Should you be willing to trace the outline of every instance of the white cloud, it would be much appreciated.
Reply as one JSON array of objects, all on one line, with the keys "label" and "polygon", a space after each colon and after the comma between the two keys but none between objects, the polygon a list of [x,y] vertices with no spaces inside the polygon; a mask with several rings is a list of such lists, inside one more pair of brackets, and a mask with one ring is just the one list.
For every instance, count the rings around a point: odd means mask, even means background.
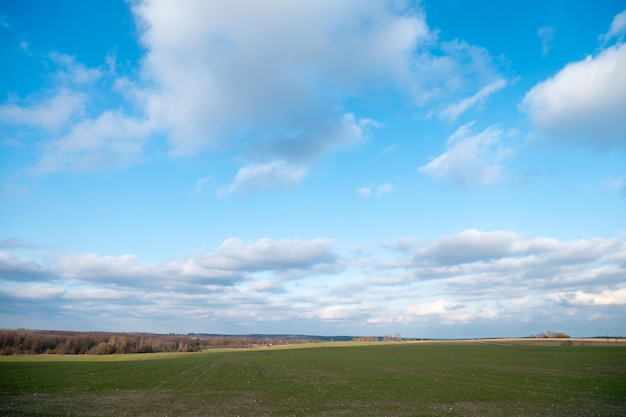
[{"label": "white cloud", "polygon": [[626,34],[626,10],[625,10],[615,16],[614,17],[608,32],[600,37],[601,41],[604,43],[610,42],[609,41],[614,38],[622,39],[624,34]]},{"label": "white cloud", "polygon": [[[244,165],[231,187],[259,186],[245,175],[262,168],[281,172],[273,184],[280,187],[298,183],[304,175],[302,170],[318,158],[344,148],[362,144],[381,123],[353,113],[350,104],[362,97],[386,96],[392,90],[421,105],[431,104],[453,117],[481,103],[504,83],[488,50],[458,40],[442,41],[429,29],[421,6],[407,2],[320,1],[303,4],[289,1],[231,2],[227,5],[197,0],[184,4],[160,0],[133,2],[132,6],[144,52],[137,78],[118,77],[114,54],[108,54],[100,67],[87,67],[73,56],[53,51],[46,56],[53,69],[50,79],[57,83],[49,96],[58,97],[25,105],[9,102],[0,107],[0,122],[41,127],[54,132],[35,171],[42,173],[65,170],[83,172],[122,167],[145,160],[143,145],[152,134],[166,134],[172,155],[194,154],[207,150],[229,151]],[[118,108],[111,108],[111,93],[118,94],[126,101]],[[131,128],[129,133],[110,131],[115,124]],[[95,128],[94,136],[83,135],[85,128]],[[283,161],[286,165],[277,168],[274,161]],[[271,185],[271,179],[260,186]],[[85,117],[86,106],[91,113]]]},{"label": "white cloud", "polygon": [[485,261],[509,255],[514,251],[515,247],[519,245],[519,238],[513,233],[504,231],[486,232],[470,229],[452,236],[444,236],[432,244],[422,249],[418,253],[419,258],[432,262],[448,265],[452,264],[479,261]]},{"label": "white cloud", "polygon": [[385,194],[387,194],[393,191],[393,187],[394,188],[392,184],[386,183],[387,184],[378,185],[376,188],[376,196],[379,197]]},{"label": "white cloud", "polygon": [[0,250],[6,250],[27,249],[36,249],[39,247],[27,241],[17,238],[7,238],[5,239],[0,239]]},{"label": "white cloud", "polygon": [[[204,252],[160,265],[143,264],[136,255],[128,254],[117,256],[100,256],[94,253],[56,256],[53,261],[43,264],[0,252],[0,281],[16,283],[57,281],[71,287],[73,283],[82,283],[78,291],[68,291],[68,297],[77,298],[80,293],[91,298],[120,298],[108,290],[123,288],[127,291],[139,290],[144,291],[220,291],[239,282],[253,280],[250,287],[255,291],[267,291],[280,290],[285,282],[304,279],[310,276],[320,276],[338,273],[345,268],[342,260],[334,251],[334,241],[329,239],[298,240],[292,239],[261,239],[247,243],[235,238],[226,239],[214,252]],[[29,287],[23,287],[20,297],[30,291]]]},{"label": "white cloud", "polygon": [[127,117],[120,113],[114,112],[105,112],[94,119],[85,119],[73,126],[67,135],[46,145],[46,151],[43,157],[31,170],[36,173],[43,174],[60,171],[91,172],[107,169],[123,168],[142,159],[142,148],[151,129],[148,122]]},{"label": "white cloud", "polygon": [[323,308],[308,315],[311,318],[316,318],[322,320],[344,320],[355,317],[361,315],[353,307],[341,305],[334,305]]},{"label": "white cloud", "polygon": [[352,113],[346,113],[332,121],[322,121],[318,124],[310,125],[301,125],[299,129],[291,130],[279,129],[246,144],[244,154],[252,155],[256,158],[274,159],[275,156],[279,156],[281,160],[285,160],[292,164],[299,164],[308,163],[325,154],[342,148],[360,145],[369,138],[371,128],[382,126],[377,122],[368,118],[356,120]]},{"label": "white cloud", "polygon": [[57,259],[54,265],[49,268],[56,271],[59,276],[68,279],[109,283],[126,284],[133,286],[140,285],[140,282],[151,277],[157,278],[161,275],[158,270],[153,267],[139,264],[136,255],[129,254],[117,256],[101,256],[92,253],[67,256]]},{"label": "white cloud", "polygon": [[372,187],[368,186],[358,187],[354,189],[355,193],[361,197],[365,198],[369,197],[374,193],[376,197],[380,197],[393,191],[394,188],[392,184],[387,183],[378,185]]},{"label": "white cloud", "polygon": [[65,89],[61,89],[52,96],[38,102],[33,103],[31,106],[25,106],[13,103],[7,103],[0,106],[0,123],[12,125],[17,125],[30,126],[43,129],[54,132],[58,131],[65,126],[71,121],[83,115],[85,111],[85,106],[87,98],[85,94]]},{"label": "white cloud", "polygon": [[[19,102],[14,99],[0,106],[0,123],[36,127],[56,133],[67,125],[80,119],[84,114],[89,94],[78,90],[96,82],[103,76],[98,68],[89,68],[81,63],[76,61],[74,57],[58,53],[50,53],[48,57],[55,69],[52,74],[56,82],[55,88],[47,92],[44,98],[33,96]],[[29,44],[23,43],[22,47],[27,50]]]},{"label": "white cloud", "polygon": [[407,251],[415,247],[416,242],[414,238],[410,236],[406,236],[393,241],[383,242],[381,244],[382,247],[393,250],[398,251]]},{"label": "white cloud", "polygon": [[298,184],[306,176],[306,169],[302,167],[292,166],[282,161],[276,161],[269,163],[256,165],[246,166],[240,169],[233,181],[222,193],[259,191],[271,188],[290,188]]},{"label": "white cloud", "polygon": [[410,306],[407,310],[410,314],[419,316],[438,315],[443,315],[447,313],[451,310],[459,307],[459,303],[447,300],[437,300],[434,301],[417,304]]},{"label": "white cloud", "polygon": [[500,181],[502,173],[501,161],[510,155],[512,151],[501,143],[503,135],[502,130],[497,126],[491,126],[479,133],[473,134],[471,129],[473,122],[462,126],[446,140],[446,151],[417,170],[432,176],[437,179],[450,179],[455,183],[463,186],[476,185],[489,185]]},{"label": "white cloud", "polygon": [[619,44],[603,50],[597,56],[589,56],[582,61],[570,63],[554,76],[534,86],[526,95],[522,103],[522,108],[529,116],[536,129],[559,141],[568,142],[580,140],[588,141],[600,148],[623,147],[626,143],[626,101],[626,58],[626,44]]},{"label": "white cloud", "polygon": [[37,284],[27,288],[22,288],[15,290],[12,294],[16,297],[20,298],[33,299],[46,299],[59,297],[65,293],[64,289],[44,284]]},{"label": "white cloud", "polygon": [[197,180],[192,189],[192,193],[197,195],[202,194],[212,181],[212,177],[210,176],[206,176],[208,177],[204,177]]},{"label": "white cloud", "polygon": [[19,45],[23,52],[26,54],[30,56],[32,56],[32,53],[31,53],[29,48],[30,46],[28,42],[24,41],[20,41]]},{"label": "white cloud", "polygon": [[306,241],[288,239],[284,240],[260,239],[256,241],[245,243],[238,239],[230,238],[222,243],[215,253],[198,257],[197,263],[214,268],[242,271],[281,270],[309,268],[319,263],[330,263],[335,262],[336,255],[331,251],[335,241],[328,239],[317,239]]},{"label": "white cloud", "polygon": [[576,291],[573,295],[567,294],[560,296],[572,304],[577,305],[626,305],[626,288],[606,290],[599,293],[590,293],[582,291]]},{"label": "white cloud", "polygon": [[69,299],[82,300],[80,301],[89,300],[97,300],[101,301],[118,300],[125,299],[129,298],[129,292],[120,290],[104,288],[90,288],[90,289],[75,291],[74,292],[65,294],[65,298]]},{"label": "white cloud", "polygon": [[363,186],[365,187],[358,187],[353,191],[357,192],[355,193],[361,197],[369,197],[371,194],[371,188],[367,186]]},{"label": "white cloud", "polygon": [[[5,309],[36,302],[38,311],[67,312],[93,326],[88,318],[105,315],[116,323],[134,317],[142,330],[162,329],[157,326],[184,326],[180,331],[199,331],[207,320],[225,326],[223,331],[264,331],[278,327],[296,332],[301,328],[320,329],[320,322],[333,325],[324,331],[336,334],[386,334],[400,328],[419,328],[427,336],[449,337],[458,324],[483,331],[466,330],[469,336],[485,335],[485,326],[502,336],[511,329],[521,329],[527,335],[557,324],[567,329],[598,317],[610,327],[623,321],[623,307],[626,302],[623,277],[626,273],[626,242],[615,239],[587,239],[564,241],[548,238],[525,239],[510,231],[467,230],[423,244],[410,237],[380,244],[391,251],[361,253],[339,256],[333,240],[261,239],[247,242],[230,238],[212,251],[205,251],[161,265],[148,265],[134,255],[102,256],[94,254],[65,255],[50,254],[43,263],[4,254],[0,259],[0,279],[6,287],[0,294]],[[54,323],[67,323],[68,317],[64,314]],[[573,314],[578,320],[562,321]]]},{"label": "white cloud", "polygon": [[538,29],[537,36],[541,39],[542,52],[543,56],[546,56],[553,45],[552,44],[554,34],[556,30],[554,26],[545,26]]},{"label": "white cloud", "polygon": [[604,182],[604,186],[605,188],[617,190],[621,192],[621,194],[626,195],[626,177],[622,177],[620,178],[612,178],[605,181]]},{"label": "white cloud", "polygon": [[478,304],[479,305],[465,304],[443,299],[422,303],[414,305],[408,307],[407,312],[411,315],[420,317],[425,317],[434,316],[438,318],[442,324],[449,325],[460,323],[466,323],[478,321],[493,320],[499,317],[499,313],[498,309],[492,308]]},{"label": "white cloud", "polygon": [[[433,49],[432,53],[416,54],[413,64],[415,77],[413,91],[418,104],[424,104],[430,101],[436,103],[446,103],[457,97],[470,97],[466,102],[464,110],[481,101],[472,102],[472,97],[484,90],[481,98],[480,94],[477,99],[483,99],[488,96],[487,92],[499,83],[502,78],[497,69],[497,64],[487,49],[476,45],[472,45],[456,39],[452,41],[441,41]],[[460,104],[451,104],[447,105],[435,105],[435,109],[428,113],[428,117],[436,113],[441,114],[443,108],[458,106]]]},{"label": "white cloud", "polygon": [[244,3],[235,1],[227,5],[201,1],[184,5],[162,1],[137,3],[133,9],[142,29],[141,39],[148,51],[144,61],[144,74],[158,89],[146,99],[146,109],[150,119],[158,120],[169,133],[172,146],[177,153],[193,153],[206,148],[244,142],[244,146],[266,144],[274,154],[269,157],[284,159],[301,147],[317,155],[353,142],[353,136],[340,127],[345,124],[341,100],[370,85],[368,81],[376,77],[405,85],[410,80],[409,57],[417,42],[430,36],[425,19],[417,13],[401,13],[384,4],[355,1],[295,3],[289,1]]},{"label": "white cloud", "polygon": [[439,113],[441,117],[452,121],[456,120],[460,115],[470,108],[479,105],[485,101],[487,97],[503,88],[507,85],[507,81],[503,79],[497,79],[484,87],[472,96],[464,99],[457,103],[450,104]]},{"label": "white cloud", "polygon": [[97,68],[90,68],[79,62],[72,56],[55,52],[49,54],[49,57],[58,67],[57,71],[55,75],[59,84],[66,84],[76,86],[84,86],[98,81],[102,76],[101,70]]},{"label": "white cloud", "polygon": [[43,155],[37,164],[29,168],[31,173],[44,174],[60,171],[89,172],[101,170],[122,168],[142,160],[142,148],[150,133],[154,131],[153,126],[146,120],[126,116],[121,110],[105,110],[92,117],[87,114],[87,107],[97,107],[98,94],[93,92],[105,74],[98,68],[90,68],[79,62],[72,56],[54,52],[47,56],[54,70],[51,74],[56,86],[46,92],[45,98],[34,95],[22,100],[11,99],[7,103],[0,105],[0,124],[31,127],[45,130],[50,136],[38,135],[43,151]]},{"label": "white cloud", "polygon": [[22,282],[47,281],[55,277],[51,273],[36,262],[27,259],[23,259],[5,252],[0,252],[0,280]]}]

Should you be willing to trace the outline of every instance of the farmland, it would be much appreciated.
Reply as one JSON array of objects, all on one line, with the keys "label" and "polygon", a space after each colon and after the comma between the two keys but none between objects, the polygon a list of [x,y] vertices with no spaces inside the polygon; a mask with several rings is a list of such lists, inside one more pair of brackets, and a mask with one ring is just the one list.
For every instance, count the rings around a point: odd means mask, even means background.
[{"label": "farmland", "polygon": [[263,416],[305,416],[309,415],[350,416],[626,416],[626,348],[622,346],[541,346],[443,342],[439,343],[322,343],[286,348],[180,353],[91,356],[14,356],[0,358],[0,415],[5,416]]}]

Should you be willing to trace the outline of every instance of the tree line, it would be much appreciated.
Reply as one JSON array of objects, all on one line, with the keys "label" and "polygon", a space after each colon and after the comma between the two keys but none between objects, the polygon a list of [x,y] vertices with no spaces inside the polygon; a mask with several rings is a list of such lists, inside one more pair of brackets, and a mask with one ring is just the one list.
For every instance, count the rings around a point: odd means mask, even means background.
[{"label": "tree line", "polygon": [[196,337],[177,335],[166,335],[143,333],[70,332],[62,331],[11,330],[0,330],[0,354],[4,355],[25,354],[64,354],[68,355],[89,354],[117,354],[171,352],[191,352],[217,348],[249,348],[263,346],[270,346],[277,343],[296,343],[302,341],[269,341],[263,338],[257,338],[230,336],[208,337]]},{"label": "tree line", "polygon": [[548,330],[548,331],[535,334],[530,337],[535,338],[569,338],[571,337],[567,334],[563,332],[559,332]]}]

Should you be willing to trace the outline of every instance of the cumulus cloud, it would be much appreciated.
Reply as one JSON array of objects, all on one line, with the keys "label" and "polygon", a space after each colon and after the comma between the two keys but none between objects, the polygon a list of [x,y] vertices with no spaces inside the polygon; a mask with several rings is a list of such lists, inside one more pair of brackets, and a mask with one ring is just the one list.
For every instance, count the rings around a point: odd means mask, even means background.
[{"label": "cumulus cloud", "polygon": [[560,142],[586,141],[599,148],[623,147],[626,143],[626,120],[623,116],[626,112],[626,79],[623,75],[626,71],[626,44],[617,44],[602,51],[594,56],[588,56],[584,60],[568,64],[554,76],[536,85],[525,95],[521,107],[529,116],[531,121],[537,130]]},{"label": "cumulus cloud", "polygon": [[50,270],[31,260],[18,257],[5,252],[0,252],[0,279],[7,281],[25,282],[44,281],[48,281],[54,279],[54,274]]},{"label": "cumulus cloud", "polygon": [[277,156],[285,159],[302,148],[314,153],[324,153],[331,147],[340,147],[354,142],[354,124],[347,123],[341,100],[362,88],[373,78],[391,79],[393,83],[405,85],[409,76],[409,56],[418,41],[427,37],[429,32],[424,18],[416,13],[399,13],[382,3],[365,3],[357,1],[298,4],[289,1],[217,4],[200,1],[185,5],[161,1],[137,3],[133,8],[141,29],[141,39],[147,50],[143,72],[157,88],[147,99],[146,107],[149,118],[160,121],[168,132],[175,153],[189,153],[242,141],[256,149],[258,137]]},{"label": "cumulus cloud", "polygon": [[[174,154],[191,154],[208,149],[233,148],[258,166],[269,167],[277,159],[290,165],[302,165],[335,150],[361,143],[368,138],[371,128],[382,126],[379,122],[353,114],[347,105],[350,100],[390,88],[408,95],[418,105],[461,95],[470,97],[446,107],[445,113],[452,118],[477,105],[506,84],[497,73],[497,66],[486,49],[459,41],[440,42],[428,26],[421,8],[402,3],[373,3],[351,0],[346,2],[317,2],[297,5],[288,1],[252,4],[236,2],[228,5],[199,2],[190,7],[162,1],[141,2],[132,7],[140,27],[141,39],[147,51],[143,66],[144,78],[152,86],[140,94],[147,116],[167,132]],[[245,166],[240,173],[246,174],[251,171]],[[438,49],[436,54],[431,54],[430,48]]]},{"label": "cumulus cloud", "polygon": [[309,268],[319,263],[335,262],[336,256],[332,250],[334,244],[333,240],[321,238],[307,241],[262,239],[256,241],[245,243],[238,239],[231,238],[224,241],[218,248],[216,252],[198,257],[197,260],[200,264],[216,268],[243,271],[302,269]]},{"label": "cumulus cloud", "polygon": [[252,154],[257,157],[272,158],[276,155],[291,162],[300,164],[310,162],[327,153],[346,147],[356,146],[366,141],[370,136],[370,132],[372,128],[383,126],[376,121],[366,118],[357,120],[352,113],[346,113],[332,122],[323,122],[312,125],[301,125],[299,130],[293,131],[286,131],[280,128],[278,132],[272,132],[259,139],[252,141],[246,145],[245,153]]},{"label": "cumulus cloud", "polygon": [[[160,0],[131,2],[140,41],[145,53],[135,76],[119,77],[113,53],[106,56],[102,65],[90,68],[72,56],[55,51],[44,56],[53,68],[50,79],[56,83],[45,99],[7,102],[0,106],[0,123],[43,128],[52,133],[44,142],[44,154],[33,172],[46,173],[61,171],[85,172],[121,168],[147,159],[144,144],[155,136],[168,138],[172,155],[192,155],[209,150],[230,152],[243,166],[227,191],[297,185],[311,164],[328,153],[364,143],[382,123],[355,112],[351,105],[363,97],[382,97],[393,91],[419,106],[432,105],[452,118],[481,103],[506,83],[498,73],[497,64],[486,49],[459,40],[443,41],[428,26],[422,8],[409,2],[316,1],[305,4],[283,0],[277,1],[213,3],[197,0],[184,4]],[[249,178],[254,171],[259,171],[259,182]],[[111,102],[119,102],[120,106],[112,109]],[[93,129],[94,135],[83,134]]]},{"label": "cumulus cloud", "polygon": [[513,233],[504,231],[486,232],[471,229],[452,236],[444,236],[432,244],[420,250],[417,255],[420,258],[429,262],[433,262],[446,265],[476,261],[485,261],[511,254],[516,246],[519,246],[519,238]]},{"label": "cumulus cloud", "polygon": [[491,126],[479,133],[473,134],[470,127],[475,123],[471,122],[461,127],[447,139],[445,152],[417,170],[430,175],[437,179],[449,179],[456,184],[464,186],[477,185],[488,185],[493,184],[501,180],[502,170],[501,161],[512,154],[512,150],[502,144],[504,133],[498,126]]},{"label": "cumulus cloud", "polygon": [[157,274],[155,269],[151,267],[138,264],[136,255],[107,256],[101,256],[92,253],[85,254],[66,256],[61,258],[56,261],[54,268],[61,276],[67,279],[74,279],[84,281],[95,281],[110,282],[122,284],[128,280],[130,285],[135,285],[141,280]]},{"label": "cumulus cloud", "polygon": [[[213,252],[199,253],[192,256],[157,266],[142,264],[136,255],[102,256],[95,254],[84,254],[59,257],[54,264],[45,268],[37,264],[6,255],[1,260],[7,273],[7,279],[30,276],[38,271],[52,273],[61,278],[96,283],[113,284],[131,287],[193,285],[200,283],[222,285],[230,285],[248,276],[265,272],[271,272],[285,278],[292,278],[312,274],[335,272],[340,268],[338,256],[333,251],[334,241],[327,239],[316,239],[307,241],[262,239],[245,243],[235,238],[228,238]],[[18,271],[10,276],[8,271]]]}]

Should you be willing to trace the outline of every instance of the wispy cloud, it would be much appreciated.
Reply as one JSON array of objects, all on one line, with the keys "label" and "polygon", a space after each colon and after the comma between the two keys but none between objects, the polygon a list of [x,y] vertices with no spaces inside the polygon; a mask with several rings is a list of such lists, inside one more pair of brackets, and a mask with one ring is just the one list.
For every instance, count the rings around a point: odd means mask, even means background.
[{"label": "wispy cloud", "polygon": [[143,159],[142,146],[147,140],[151,127],[148,122],[127,117],[122,114],[114,112],[106,112],[94,119],[85,119],[75,125],[64,137],[46,144],[46,152],[40,161],[30,171],[37,174],[44,174],[61,171],[92,172],[107,169],[117,169],[124,168]]},{"label": "wispy cloud", "polygon": [[231,184],[226,188],[220,191],[221,196],[228,193],[240,192],[242,193],[259,191],[274,188],[289,188],[298,184],[305,176],[307,171],[304,167],[289,165],[283,161],[276,161],[268,163],[256,165],[246,166],[240,169]]},{"label": "wispy cloud", "polygon": [[615,16],[614,17],[611,24],[608,32],[600,36],[600,41],[604,44],[608,43],[611,40],[617,38],[618,41],[621,41],[626,33],[626,9]]},{"label": "wispy cloud", "polygon": [[371,194],[371,189],[369,186],[365,186],[363,187],[358,187],[354,189],[355,193],[361,197],[369,197]]},{"label": "wispy cloud", "polygon": [[622,195],[626,196],[626,180],[625,176],[620,178],[612,178],[604,181],[603,184],[605,188],[613,190],[618,190]]},{"label": "wispy cloud", "polygon": [[0,27],[1,27],[7,30],[11,28],[11,24],[8,16],[4,14],[0,13]]},{"label": "wispy cloud", "polygon": [[474,123],[472,122],[461,127],[446,140],[446,151],[417,170],[439,179],[449,179],[456,184],[464,186],[477,185],[488,185],[493,184],[501,180],[502,169],[501,161],[512,154],[511,149],[503,145],[503,133],[499,126],[491,126],[479,133],[474,134],[471,129]]},{"label": "wispy cloud", "polygon": [[53,132],[57,132],[67,125],[70,121],[75,120],[84,114],[87,97],[84,93],[74,91],[66,89],[62,89],[51,96],[30,105],[22,105],[19,103],[7,103],[0,106],[0,123],[12,125],[21,125],[30,126],[47,130]]},{"label": "wispy cloud", "polygon": [[470,108],[481,104],[492,94],[507,86],[507,81],[503,79],[497,79],[480,90],[472,96],[464,99],[457,103],[450,104],[440,112],[440,116],[451,121],[456,120],[459,116]]},{"label": "wispy cloud", "polygon": [[361,197],[370,197],[373,193],[376,197],[380,197],[393,191],[394,187],[393,185],[389,183],[382,184],[373,186],[368,186],[358,187],[354,189],[355,193]]},{"label": "wispy cloud", "polygon": [[380,185],[376,186],[376,196],[380,197],[381,196],[385,194],[387,194],[393,191],[393,187],[394,188],[392,184],[387,183]]},{"label": "wispy cloud", "polygon": [[545,26],[538,29],[537,35],[541,41],[542,52],[543,56],[547,56],[550,50],[553,46],[553,39],[556,29],[554,26]]}]

